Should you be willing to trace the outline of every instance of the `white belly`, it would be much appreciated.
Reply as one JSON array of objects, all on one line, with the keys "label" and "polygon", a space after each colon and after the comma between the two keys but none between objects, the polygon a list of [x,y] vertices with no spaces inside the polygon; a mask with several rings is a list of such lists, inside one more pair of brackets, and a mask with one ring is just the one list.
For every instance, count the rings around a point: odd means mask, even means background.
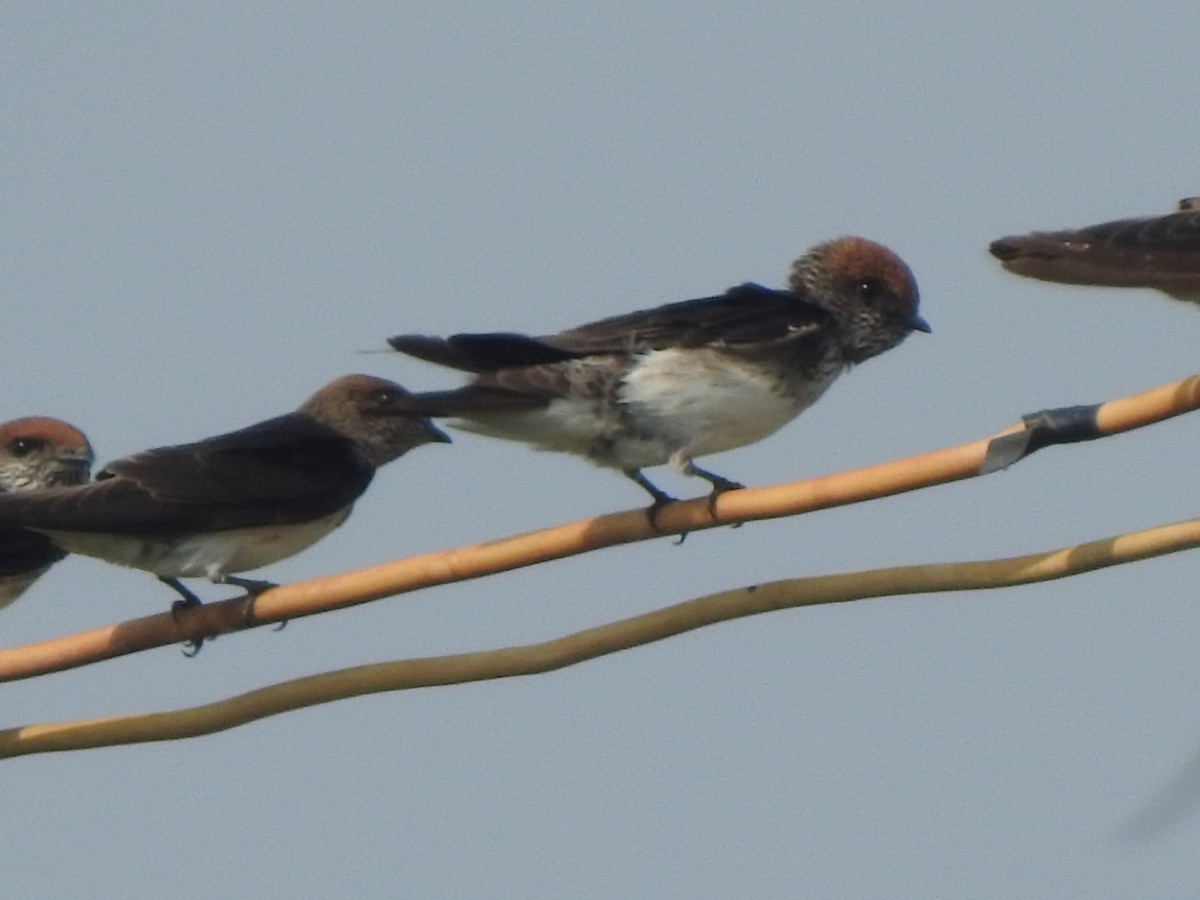
[{"label": "white belly", "polygon": [[472,412],[470,420],[455,422],[456,428],[527,443],[541,450],[572,453],[586,458],[598,465],[624,469],[648,467],[724,451],[753,443],[775,432],[819,398],[838,373],[836,368],[825,378],[801,384],[788,383],[714,351],[669,349],[645,353],[617,384],[616,397],[574,397],[554,399],[544,409]]},{"label": "white belly", "polygon": [[[754,443],[774,433],[814,402],[832,382],[833,376],[799,390],[793,385],[784,384],[780,379],[711,351],[669,349],[646,354],[623,381],[619,397],[636,432],[656,436],[663,447],[671,449],[653,462],[635,461],[622,464],[636,466],[666,462],[672,455],[698,457]],[[634,457],[641,448],[631,442],[627,455]]]},{"label": "white belly", "polygon": [[352,507],[346,508],[319,520],[299,525],[267,526],[223,531],[200,536],[115,536],[63,531],[44,531],[58,546],[67,551],[150,572],[163,577],[204,577],[214,579],[224,575],[257,569],[298,553],[329,533],[346,519]]},{"label": "white belly", "polygon": [[614,432],[621,427],[619,417],[599,403],[588,399],[554,399],[543,409],[472,413],[472,418],[455,420],[452,425],[460,430],[531,444],[538,450],[569,453],[587,457],[592,457],[592,449],[605,434]]}]

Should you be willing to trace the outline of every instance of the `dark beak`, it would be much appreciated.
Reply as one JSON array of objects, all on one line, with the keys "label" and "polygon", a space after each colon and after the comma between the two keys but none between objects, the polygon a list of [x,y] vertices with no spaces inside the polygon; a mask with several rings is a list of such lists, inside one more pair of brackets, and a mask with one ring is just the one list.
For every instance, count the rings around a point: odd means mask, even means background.
[{"label": "dark beak", "polygon": [[914,310],[904,322],[913,330],[920,331],[926,333],[931,333],[933,328]]},{"label": "dark beak", "polygon": [[430,442],[445,443],[447,444],[452,443],[450,436],[440,429],[430,420],[426,420],[426,430],[430,437]]}]

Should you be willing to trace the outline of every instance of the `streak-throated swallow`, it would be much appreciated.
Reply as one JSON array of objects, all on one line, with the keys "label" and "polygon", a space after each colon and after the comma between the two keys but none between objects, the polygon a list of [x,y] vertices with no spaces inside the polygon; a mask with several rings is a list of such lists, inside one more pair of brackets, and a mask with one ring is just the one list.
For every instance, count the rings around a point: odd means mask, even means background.
[{"label": "streak-throated swallow", "polygon": [[411,412],[406,391],[392,382],[364,375],[349,375],[327,384],[294,412],[235,431],[193,443],[152,449],[107,464],[88,485],[0,495],[0,529],[20,528],[49,539],[61,549],[153,573],[180,593],[186,606],[200,601],[179,582],[179,578],[201,577],[258,591],[271,584],[237,578],[233,574],[265,566],[301,551],[340,525],[372,480],[375,470],[420,444],[450,440],[427,419]]},{"label": "streak-throated swallow", "polygon": [[[0,424],[0,492],[20,492],[58,486],[78,485],[87,481],[93,459],[92,449],[85,435],[76,428],[61,420],[44,417],[27,417]],[[9,606],[53,564],[67,555],[43,535],[16,529],[2,529],[0,533],[0,609]]]},{"label": "streak-throated swallow", "polygon": [[1009,272],[1041,280],[1071,284],[1156,289],[1178,299],[1200,302],[1200,204],[1195,197],[1181,200],[1177,211],[1160,217],[1119,220],[1075,229],[1003,237],[991,243],[989,250]]},{"label": "streak-throated swallow", "polygon": [[717,296],[679,302],[597,321],[549,336],[533,337],[510,333],[460,334],[445,338],[401,334],[388,340],[394,349],[418,358],[474,374],[472,382],[456,390],[413,395],[412,408],[426,415],[454,417],[462,429],[582,456],[597,465],[619,469],[653,496],[656,507],[673,499],[644,477],[641,468],[668,463],[683,473],[707,479],[716,493],[742,485],[696,466],[694,458],[750,444],[773,433],[817,400],[843,370],[896,346],[913,330],[931,331],[918,312],[918,289],[908,266],[887,248],[863,238],[845,237],[816,246],[794,263],[786,290],[746,283]]}]

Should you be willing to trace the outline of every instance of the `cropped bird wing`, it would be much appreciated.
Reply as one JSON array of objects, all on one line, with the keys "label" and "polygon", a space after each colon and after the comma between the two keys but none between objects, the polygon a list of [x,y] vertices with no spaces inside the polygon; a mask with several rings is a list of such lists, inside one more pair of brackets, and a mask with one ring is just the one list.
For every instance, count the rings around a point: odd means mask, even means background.
[{"label": "cropped bird wing", "polygon": [[1200,212],[1190,210],[1155,218],[1119,220],[1067,231],[1033,233],[1002,238],[993,242],[989,250],[1011,271],[1039,279],[1066,283],[1158,288],[1167,291],[1200,288]]},{"label": "cropped bird wing", "polygon": [[368,486],[375,470],[349,439],[307,417],[292,414],[192,444],[154,449],[112,462],[88,485],[0,495],[0,527],[13,525],[51,530],[107,532],[120,534],[185,533],[303,522],[331,514],[351,504]]},{"label": "cropped bird wing", "polygon": [[48,538],[39,534],[8,529],[0,531],[0,578],[30,573],[61,560],[66,554],[52,543]]},{"label": "cropped bird wing", "polygon": [[798,339],[830,322],[829,313],[794,293],[748,283],[731,289],[721,296],[684,301],[597,321],[552,335],[537,338],[507,333],[459,334],[445,339],[405,334],[388,339],[393,348],[412,356],[454,368],[479,374],[520,367],[543,366],[594,355],[635,352],[670,347],[735,347]]},{"label": "cropped bird wing", "polygon": [[1081,231],[1097,240],[1117,248],[1177,250],[1200,253],[1200,211],[1183,211],[1155,218],[1122,220],[1086,227]]}]

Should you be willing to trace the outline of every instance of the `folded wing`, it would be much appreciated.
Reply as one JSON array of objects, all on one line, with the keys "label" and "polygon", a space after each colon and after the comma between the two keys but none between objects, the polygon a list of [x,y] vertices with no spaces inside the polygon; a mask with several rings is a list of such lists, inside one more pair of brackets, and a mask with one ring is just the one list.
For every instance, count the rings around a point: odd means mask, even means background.
[{"label": "folded wing", "polygon": [[18,526],[50,530],[103,532],[117,534],[163,534],[221,530],[303,522],[328,515],[351,504],[369,485],[374,469],[351,441],[332,429],[293,413],[235,432],[191,444],[154,449],[113,462],[97,474],[97,481],[82,486],[0,495],[0,526]]},{"label": "folded wing", "polygon": [[831,321],[828,313],[794,293],[747,283],[718,296],[689,300],[601,320],[549,336],[535,337],[509,333],[458,334],[445,338],[403,334],[388,339],[392,347],[411,356],[456,369],[481,374],[512,368],[545,366],[590,356],[636,352],[673,347],[734,347],[800,339]]}]

